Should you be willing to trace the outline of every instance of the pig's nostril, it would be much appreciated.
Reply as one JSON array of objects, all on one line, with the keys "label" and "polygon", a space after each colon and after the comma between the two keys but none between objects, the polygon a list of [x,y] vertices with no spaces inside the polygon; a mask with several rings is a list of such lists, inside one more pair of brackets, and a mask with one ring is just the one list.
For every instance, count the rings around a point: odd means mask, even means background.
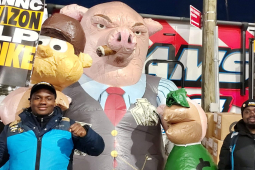
[{"label": "pig's nostril", "polygon": [[131,39],[131,35],[129,35],[128,42],[128,43],[132,43]]},{"label": "pig's nostril", "polygon": [[118,41],[120,42],[121,40],[121,34],[119,32],[117,40]]}]

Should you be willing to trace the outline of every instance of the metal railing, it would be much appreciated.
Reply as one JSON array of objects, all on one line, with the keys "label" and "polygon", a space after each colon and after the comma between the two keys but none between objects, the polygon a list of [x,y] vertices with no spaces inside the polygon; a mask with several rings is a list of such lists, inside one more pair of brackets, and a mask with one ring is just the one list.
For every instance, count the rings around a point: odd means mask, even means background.
[{"label": "metal railing", "polygon": [[182,70],[181,86],[183,88],[185,87],[184,82],[185,84],[184,79],[185,74],[184,70],[184,66],[182,62],[175,60],[164,60],[154,59],[150,59],[152,60],[148,60],[145,65],[145,74],[149,74],[149,65],[152,63],[175,63],[180,65]]}]

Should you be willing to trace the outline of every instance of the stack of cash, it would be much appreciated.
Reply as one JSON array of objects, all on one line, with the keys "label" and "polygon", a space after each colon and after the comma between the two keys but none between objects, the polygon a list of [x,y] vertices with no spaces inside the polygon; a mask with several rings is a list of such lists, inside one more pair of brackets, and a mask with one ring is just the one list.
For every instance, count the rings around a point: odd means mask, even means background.
[{"label": "stack of cash", "polygon": [[156,112],[156,107],[153,106],[147,99],[143,98],[141,99],[137,99],[137,102],[134,104],[136,105],[132,110],[131,108],[131,112],[137,124],[137,125],[148,126],[156,126],[158,124],[159,118],[158,114]]}]

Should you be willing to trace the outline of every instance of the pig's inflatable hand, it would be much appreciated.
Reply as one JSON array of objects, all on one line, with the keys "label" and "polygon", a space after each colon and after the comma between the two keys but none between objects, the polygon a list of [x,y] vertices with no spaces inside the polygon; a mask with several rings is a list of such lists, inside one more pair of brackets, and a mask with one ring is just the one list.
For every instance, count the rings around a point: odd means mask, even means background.
[{"label": "pig's inflatable hand", "polygon": [[164,110],[163,119],[168,123],[169,127],[166,133],[170,141],[176,144],[186,144],[199,142],[204,138],[206,130],[207,125],[206,118],[205,114],[201,107],[196,103],[188,98],[188,102],[190,106],[190,108],[186,108],[178,105],[173,105],[170,107],[166,106]]},{"label": "pig's inflatable hand", "polygon": [[79,21],[81,21],[81,20],[83,16],[87,11],[88,9],[84,7],[80,6],[76,4],[73,4],[66,6],[60,10],[60,13],[64,14],[63,13]]},{"label": "pig's inflatable hand", "polygon": [[[18,109],[19,103],[22,97],[27,90],[29,88],[22,87],[20,88],[19,88],[10,93],[9,95],[5,97],[3,101],[1,102],[0,107],[0,116],[2,121],[5,125],[13,121],[17,118],[16,115],[16,113]],[[27,101],[28,103],[28,100]]]},{"label": "pig's inflatable hand", "polygon": [[70,97],[67,96],[63,93],[57,90],[57,93],[56,106],[59,106],[63,112],[64,111],[67,110],[69,107],[69,105],[71,102],[72,101]]}]

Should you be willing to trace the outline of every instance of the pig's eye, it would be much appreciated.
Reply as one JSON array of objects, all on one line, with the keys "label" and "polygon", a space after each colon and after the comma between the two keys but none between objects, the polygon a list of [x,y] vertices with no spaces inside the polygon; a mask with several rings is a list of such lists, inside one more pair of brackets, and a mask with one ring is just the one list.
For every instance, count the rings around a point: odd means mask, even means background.
[{"label": "pig's eye", "polygon": [[141,35],[141,31],[135,31],[134,33],[137,35]]},{"label": "pig's eye", "polygon": [[66,52],[68,48],[67,43],[65,41],[53,38],[50,42],[50,45],[51,49],[52,49],[58,52]]},{"label": "pig's eye", "polygon": [[44,36],[40,36],[39,38],[38,45],[40,45],[47,46],[49,43],[51,39],[50,37]]},{"label": "pig's eye", "polygon": [[97,24],[97,28],[101,29],[105,29],[107,27],[105,25],[101,24]]}]

